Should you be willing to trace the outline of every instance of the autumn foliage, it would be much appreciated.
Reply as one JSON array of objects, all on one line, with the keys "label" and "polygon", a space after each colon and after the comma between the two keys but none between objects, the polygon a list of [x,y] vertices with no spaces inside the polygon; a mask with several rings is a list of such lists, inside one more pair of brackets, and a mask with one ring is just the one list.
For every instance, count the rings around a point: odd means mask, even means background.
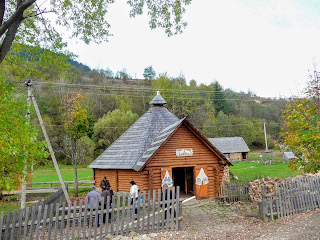
[{"label": "autumn foliage", "polygon": [[314,173],[320,171],[320,131],[319,133],[320,120],[319,116],[320,102],[319,81],[317,79],[311,81],[306,91],[306,97],[302,98],[298,98],[288,103],[283,115],[284,123],[282,131],[282,135],[284,138],[283,144],[291,149],[297,157],[298,159],[291,161],[290,167],[294,169],[301,169],[305,172],[309,172]]}]

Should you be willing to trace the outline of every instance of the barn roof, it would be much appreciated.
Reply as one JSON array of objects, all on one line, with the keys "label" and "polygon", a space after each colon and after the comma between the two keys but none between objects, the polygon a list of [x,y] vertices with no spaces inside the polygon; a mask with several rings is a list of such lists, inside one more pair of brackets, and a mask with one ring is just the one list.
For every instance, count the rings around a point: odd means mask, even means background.
[{"label": "barn roof", "polygon": [[88,166],[89,168],[110,169],[132,169],[134,166],[150,145],[159,132],[168,126],[179,121],[179,119],[171,112],[167,108],[159,106],[153,106],[132,125],[110,146],[97,158]]},{"label": "barn roof", "polygon": [[242,137],[222,137],[220,138],[208,138],[209,141],[224,154],[229,153],[249,152],[250,152],[250,150]]}]

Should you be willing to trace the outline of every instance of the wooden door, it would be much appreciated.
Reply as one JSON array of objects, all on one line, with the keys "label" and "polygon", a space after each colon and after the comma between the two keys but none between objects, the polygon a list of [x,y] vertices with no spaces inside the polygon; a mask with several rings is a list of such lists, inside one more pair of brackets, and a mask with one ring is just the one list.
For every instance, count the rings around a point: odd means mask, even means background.
[{"label": "wooden door", "polygon": [[[195,166],[194,169],[194,177],[195,195],[197,199],[200,199],[209,198],[209,188],[208,175],[207,166]],[[203,169],[202,171],[200,170]]]},{"label": "wooden door", "polygon": [[[161,188],[165,180],[165,183],[168,183],[168,185],[172,191],[172,187],[174,186],[172,175],[172,169],[171,167],[167,167],[165,168],[161,168]],[[166,178],[166,173],[168,172],[168,174],[171,179],[171,185],[169,180],[168,182],[169,179],[164,180],[165,176]]]}]

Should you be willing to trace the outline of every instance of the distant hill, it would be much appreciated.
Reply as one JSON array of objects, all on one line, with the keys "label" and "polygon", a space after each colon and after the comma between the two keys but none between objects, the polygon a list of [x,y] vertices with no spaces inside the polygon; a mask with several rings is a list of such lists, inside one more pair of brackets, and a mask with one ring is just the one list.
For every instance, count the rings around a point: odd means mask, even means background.
[{"label": "distant hill", "polygon": [[68,62],[69,63],[73,66],[79,69],[82,73],[88,75],[91,70],[92,69],[88,66],[84,64],[78,62],[74,60],[69,59]]}]

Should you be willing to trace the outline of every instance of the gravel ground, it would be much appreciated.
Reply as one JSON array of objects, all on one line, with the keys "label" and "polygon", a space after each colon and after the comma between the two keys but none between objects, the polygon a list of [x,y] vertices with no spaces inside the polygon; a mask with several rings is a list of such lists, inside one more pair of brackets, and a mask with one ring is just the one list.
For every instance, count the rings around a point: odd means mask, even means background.
[{"label": "gravel ground", "polygon": [[[240,202],[229,204],[219,204],[213,200],[191,200],[183,205],[184,217],[184,230],[176,232],[162,232],[152,236],[152,239],[262,239],[320,239],[320,210],[303,213],[294,215],[271,222],[265,223],[257,217],[258,212],[257,205],[249,202]],[[139,239],[138,235],[135,239]]]}]

